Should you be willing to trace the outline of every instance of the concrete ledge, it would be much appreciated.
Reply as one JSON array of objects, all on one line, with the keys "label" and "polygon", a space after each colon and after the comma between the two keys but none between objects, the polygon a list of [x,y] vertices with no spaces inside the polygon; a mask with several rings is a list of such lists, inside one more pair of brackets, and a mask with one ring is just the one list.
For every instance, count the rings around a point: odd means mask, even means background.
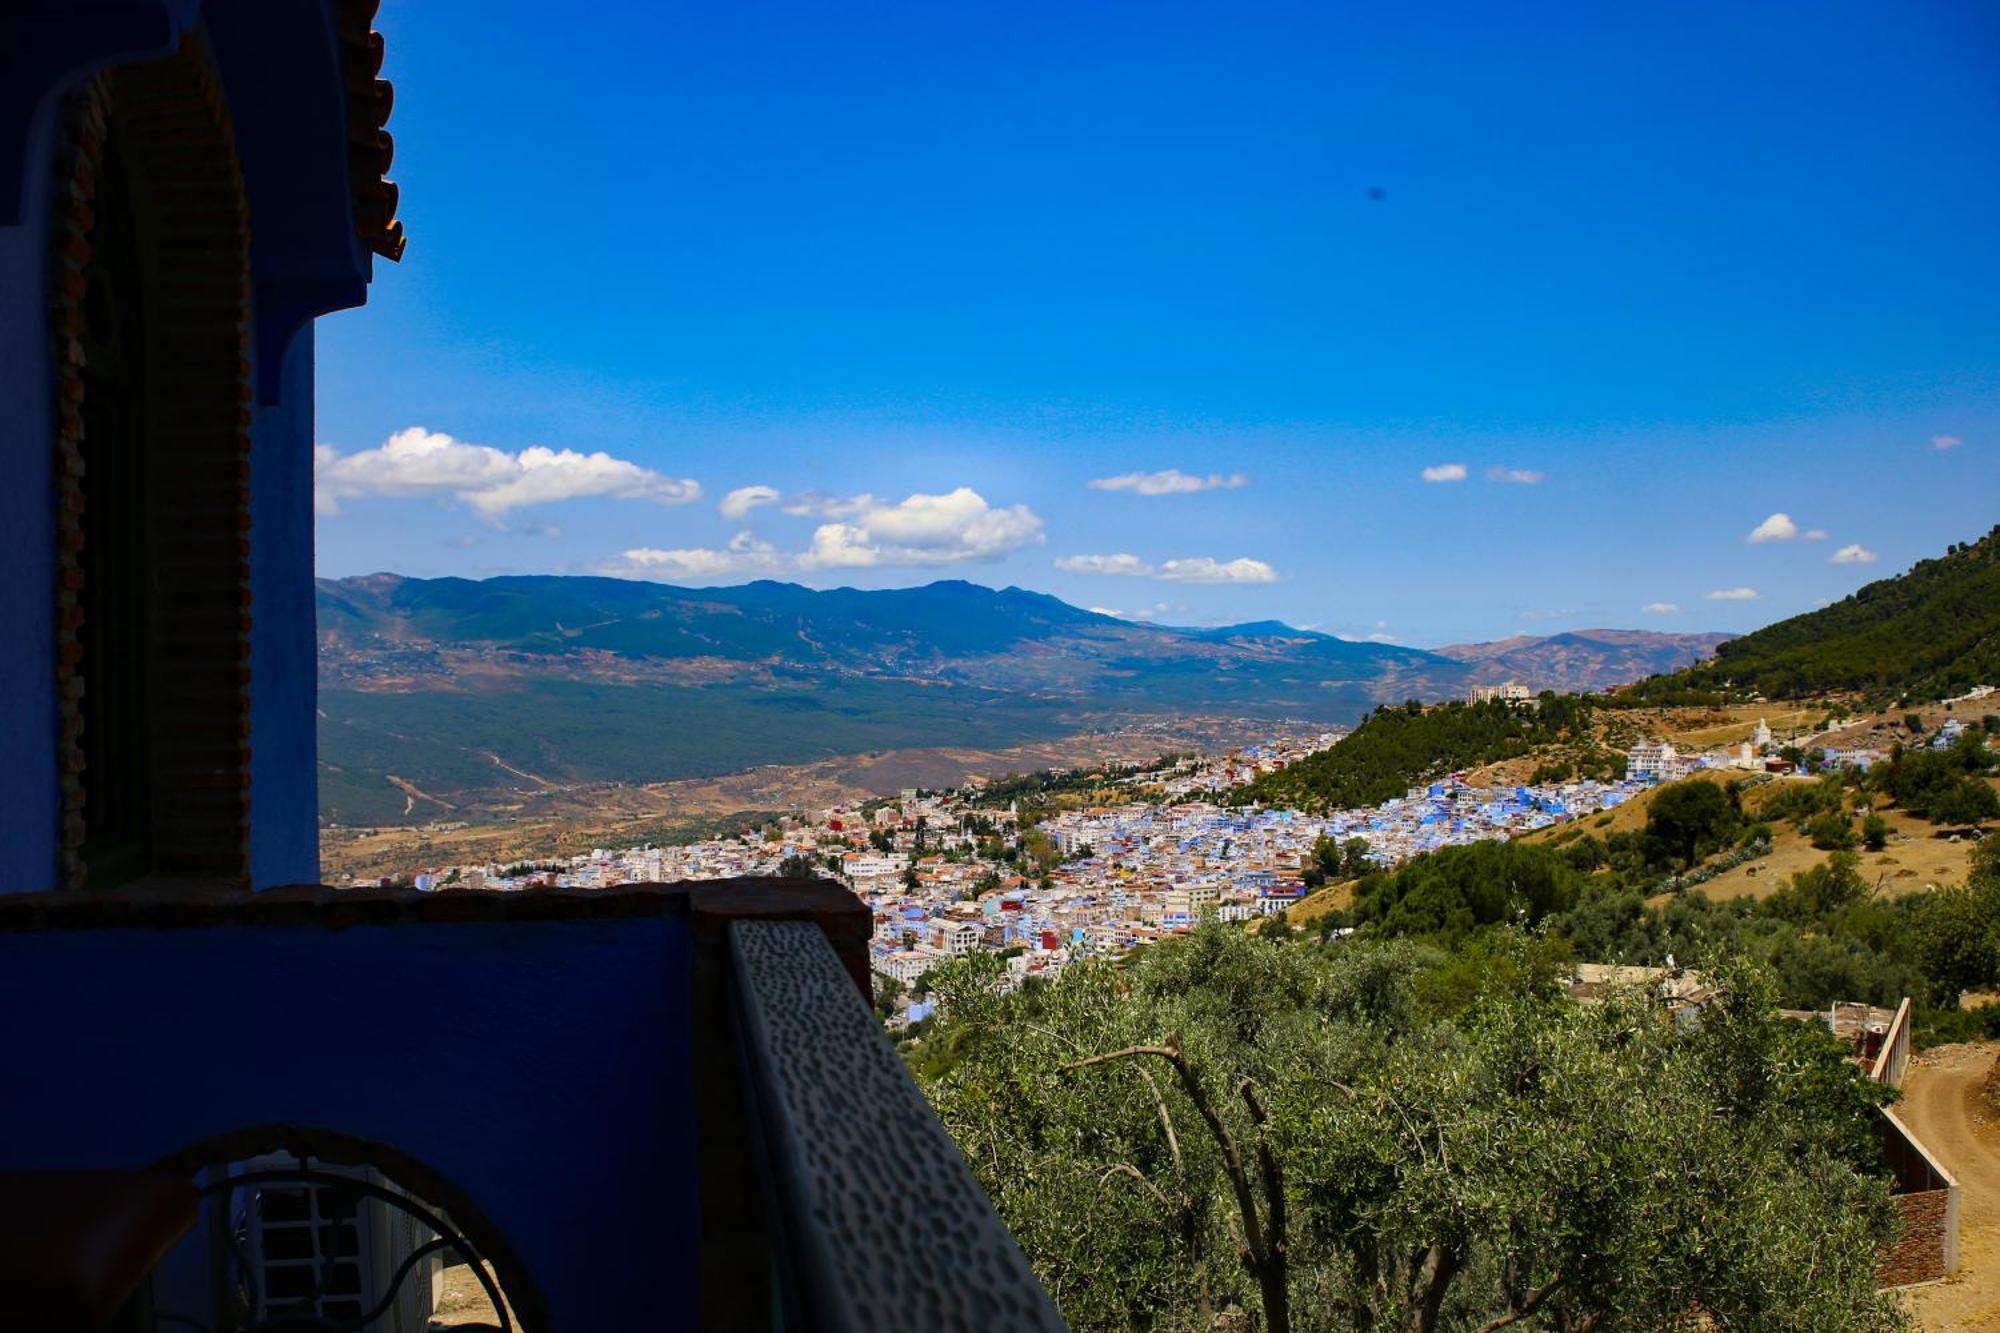
[{"label": "concrete ledge", "polygon": [[782,1326],[839,1333],[855,1330],[1057,1330],[1066,1327],[1023,1254],[887,1039],[869,1006],[846,985],[846,971],[820,931],[807,922],[740,921],[729,929],[742,1063],[773,1226]]},{"label": "concrete ledge", "polygon": [[690,884],[690,911],[698,948],[715,950],[719,959],[731,948],[726,932],[734,922],[809,922],[819,927],[866,1002],[873,1003],[872,978],[868,963],[868,945],[874,922],[865,904],[851,892],[832,880],[775,878],[766,877]]}]

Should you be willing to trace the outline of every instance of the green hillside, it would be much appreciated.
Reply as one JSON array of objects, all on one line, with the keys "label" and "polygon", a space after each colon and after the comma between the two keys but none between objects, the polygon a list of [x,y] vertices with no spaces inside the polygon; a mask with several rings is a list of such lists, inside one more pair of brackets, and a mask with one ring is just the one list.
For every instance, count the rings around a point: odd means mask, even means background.
[{"label": "green hillside", "polygon": [[1544,694],[1535,709],[1495,702],[1473,704],[1457,702],[1426,710],[1415,704],[1380,708],[1340,743],[1277,772],[1262,776],[1233,792],[1233,799],[1314,811],[1371,806],[1401,795],[1411,786],[1457,770],[1528,754],[1539,747],[1587,738],[1591,702],[1580,697]]},{"label": "green hillside", "polygon": [[1650,678],[1621,693],[1621,698],[1638,703],[1664,703],[1704,691],[1754,691],[1768,698],[1788,698],[1834,690],[1858,690],[1873,695],[1932,699],[1959,693],[1976,684],[2000,682],[2000,526],[1975,542],[1950,548],[1942,557],[1922,561],[1905,573],[1871,583],[1831,606],[1782,621],[1719,646],[1712,661],[1670,675]]},{"label": "green hillside", "polygon": [[[589,680],[529,679],[507,690],[406,693],[321,689],[320,814],[329,821],[356,825],[434,819],[510,790],[535,790],[537,783],[652,782],[720,774],[769,763],[798,763],[877,749],[939,745],[997,747],[1065,735],[1075,725],[1053,701],[971,689],[950,690],[891,680],[848,679],[835,694],[804,678],[763,686],[727,683],[695,688],[621,685]],[[439,799],[410,806],[404,791],[386,780],[392,774]]]}]

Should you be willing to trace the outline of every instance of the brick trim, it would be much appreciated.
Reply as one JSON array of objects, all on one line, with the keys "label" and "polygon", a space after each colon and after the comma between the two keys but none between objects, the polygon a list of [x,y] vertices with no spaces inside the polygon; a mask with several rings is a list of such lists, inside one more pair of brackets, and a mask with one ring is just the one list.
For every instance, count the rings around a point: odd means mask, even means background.
[{"label": "brick trim", "polygon": [[231,124],[211,53],[199,33],[190,33],[173,55],[106,69],[71,97],[57,169],[49,319],[55,349],[57,560],[56,652],[60,805],[58,884],[84,887],[83,621],[85,313],[97,179],[107,137],[115,129],[137,166],[154,181],[148,220],[160,263],[148,358],[159,372],[148,391],[149,453],[173,466],[157,468],[147,481],[162,520],[151,547],[160,616],[155,629],[155,867],[161,871],[212,875],[248,882],[250,593],[249,218]]},{"label": "brick trim", "polygon": [[357,234],[374,254],[399,262],[407,244],[402,223],[395,216],[399,199],[398,187],[384,176],[393,161],[394,140],[385,127],[393,109],[394,89],[390,82],[379,77],[385,58],[385,38],[371,27],[381,0],[341,0],[336,10],[336,26],[340,40],[347,109],[349,179]]},{"label": "brick trim", "polygon": [[1953,1225],[1951,1189],[1936,1189],[1893,1196],[1901,1225],[1897,1240],[1877,1253],[1877,1282],[1881,1287],[1901,1287],[1939,1280],[1949,1276]]},{"label": "brick trim", "polygon": [[472,890],[343,889],[319,885],[298,885],[252,892],[220,880],[94,892],[71,890],[0,895],[0,931],[200,928],[237,925],[340,929],[360,925],[423,923],[567,920],[667,916],[688,918],[697,941],[719,959],[727,954],[727,927],[744,920],[808,921],[819,925],[865,999],[872,999],[866,953],[872,920],[864,903],[842,887],[827,880],[746,877],[727,880],[628,884],[606,889]]},{"label": "brick trim", "polygon": [[50,311],[55,367],[56,647],[58,717],[59,845],[58,884],[65,888],[80,888],[83,881],[83,723],[81,701],[83,546],[83,340],[86,328],[85,302],[95,179],[103,151],[108,97],[105,77],[98,75],[72,96],[67,112],[50,233],[52,241]]}]

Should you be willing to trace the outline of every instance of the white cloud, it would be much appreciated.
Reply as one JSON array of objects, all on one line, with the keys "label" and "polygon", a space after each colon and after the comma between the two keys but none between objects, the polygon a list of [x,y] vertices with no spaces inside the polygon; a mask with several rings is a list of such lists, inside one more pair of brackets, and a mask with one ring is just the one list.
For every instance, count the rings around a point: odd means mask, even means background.
[{"label": "white cloud", "polygon": [[805,568],[945,565],[965,562],[998,560],[1024,546],[1044,542],[1043,521],[1024,504],[995,509],[973,489],[961,487],[942,495],[913,494],[893,505],[864,495],[849,501],[833,501],[825,512],[834,512],[833,506],[853,521],[824,523],[816,529],[809,549],[798,558]]},{"label": "white cloud", "polygon": [[1090,488],[1109,491],[1125,491],[1147,496],[1191,493],[1217,489],[1236,489],[1248,484],[1248,478],[1243,473],[1198,475],[1185,473],[1176,468],[1153,472],[1135,472],[1091,480],[1087,484]]},{"label": "white cloud", "polygon": [[1575,615],[1574,609],[1564,608],[1560,609],[1533,609],[1520,612],[1520,618],[1529,621],[1542,621],[1558,619]]},{"label": "white cloud", "polygon": [[1194,557],[1167,561],[1159,567],[1156,577],[1168,581],[1211,584],[1258,584],[1278,581],[1279,575],[1271,565],[1259,560],[1243,557],[1223,562],[1207,557]]},{"label": "white cloud", "polygon": [[1670,615],[1679,613],[1681,608],[1675,603],[1663,601],[1656,601],[1645,604],[1641,608],[1642,614],[1655,615]]},{"label": "white cloud", "polygon": [[818,491],[805,491],[783,502],[783,512],[789,515],[842,519],[857,515],[881,503],[873,495],[865,493],[845,498]]},{"label": "white cloud", "polygon": [[509,510],[582,498],[619,498],[675,505],[699,499],[702,488],[693,480],[678,480],[600,451],[588,454],[533,445],[514,453],[413,427],[397,432],[377,448],[346,454],[329,445],[315,446],[315,510],[324,515],[337,514],[342,500],[369,496],[399,498],[452,496],[495,522]]},{"label": "white cloud", "polygon": [[1828,534],[1825,529],[1808,529],[1799,535],[1805,540],[1812,541],[1824,541],[1828,539]]},{"label": "white cloud", "polygon": [[600,563],[598,572],[607,576],[648,579],[665,582],[684,583],[751,574],[768,574],[781,569],[785,561],[771,545],[746,530],[737,534],[725,549],[703,548],[635,548],[624,551],[618,559]]},{"label": "white cloud", "polygon": [[755,508],[779,502],[782,497],[778,489],[765,485],[750,485],[733,489],[725,497],[719,506],[719,512],[726,519],[739,522],[746,518]]},{"label": "white cloud", "polygon": [[1790,516],[1782,512],[1777,512],[1770,515],[1753,529],[1746,538],[1747,542],[1759,544],[1776,541],[1789,541],[1798,535],[1798,528]]},{"label": "white cloud", "polygon": [[1877,554],[1858,544],[1852,544],[1838,549],[1828,558],[1830,563],[1841,564],[1872,564],[1879,558]]},{"label": "white cloud", "polygon": [[1465,480],[1468,474],[1466,464],[1454,462],[1424,467],[1420,474],[1423,481],[1430,483],[1458,482]]},{"label": "white cloud", "polygon": [[1129,577],[1148,577],[1171,582],[1214,584],[1251,584],[1277,582],[1278,572],[1266,562],[1246,557],[1223,561],[1208,557],[1191,557],[1168,560],[1156,566],[1128,553],[1105,555],[1082,555],[1058,557],[1054,563],[1057,568],[1074,573]]},{"label": "white cloud", "polygon": [[1761,595],[1754,588],[1740,586],[1734,588],[1713,590],[1706,594],[1706,599],[1721,601],[1755,600]]},{"label": "white cloud", "polygon": [[1134,555],[1121,553],[1105,555],[1079,555],[1058,557],[1054,562],[1055,567],[1067,572],[1100,575],[1146,577],[1155,574],[1154,568]]},{"label": "white cloud", "polygon": [[1939,450],[1949,450],[1960,446],[1963,442],[1961,437],[1949,434],[1938,434],[1931,438],[1932,445]]},{"label": "white cloud", "polygon": [[1491,481],[1515,484],[1537,484],[1545,480],[1545,474],[1539,471],[1511,468],[1496,465],[1487,469],[1485,476]]}]

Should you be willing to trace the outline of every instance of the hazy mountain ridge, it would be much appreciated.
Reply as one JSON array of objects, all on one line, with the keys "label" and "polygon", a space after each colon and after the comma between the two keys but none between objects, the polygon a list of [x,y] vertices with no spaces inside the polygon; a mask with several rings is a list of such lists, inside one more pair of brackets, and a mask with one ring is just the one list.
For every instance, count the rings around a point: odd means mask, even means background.
[{"label": "hazy mountain ridge", "polygon": [[710,590],[596,577],[520,576],[479,581],[374,575],[319,582],[322,812],[344,822],[375,822],[506,804],[512,794],[582,783],[667,781],[898,747],[1016,745],[1143,718],[1244,717],[1350,723],[1378,702],[1451,697],[1490,677],[1563,688],[1602,688],[1643,674],[1603,640],[1541,651],[1525,643],[1473,662],[1402,645],[1350,641],[1268,620],[1206,629],[1123,622],[1033,591],[948,581],[899,590],[814,589],[767,581]]},{"label": "hazy mountain ridge", "polygon": [[1440,655],[1470,665],[1476,683],[1493,684],[1512,679],[1564,692],[1587,691],[1628,683],[1648,676],[1673,672],[1707,659],[1734,636],[1724,633],[1678,633],[1640,630],[1582,629],[1541,636],[1523,634],[1492,642],[1449,645],[1435,650]]},{"label": "hazy mountain ridge", "polygon": [[1447,658],[1403,646],[1352,642],[1268,622],[1220,629],[1185,629],[1128,622],[1074,607],[1047,594],[947,580],[905,590],[818,590],[768,581],[701,590],[615,579],[553,576],[426,580],[376,575],[319,582],[322,667],[337,681],[355,667],[402,655],[479,653],[522,670],[548,665],[536,659],[735,662],[747,667],[915,676],[1001,688],[1081,688],[1080,675],[1100,675],[1106,689],[1151,670],[1171,677],[1189,668],[1266,674],[1278,663],[1314,675],[1313,685],[1422,677],[1433,688],[1455,684],[1465,669]]}]

